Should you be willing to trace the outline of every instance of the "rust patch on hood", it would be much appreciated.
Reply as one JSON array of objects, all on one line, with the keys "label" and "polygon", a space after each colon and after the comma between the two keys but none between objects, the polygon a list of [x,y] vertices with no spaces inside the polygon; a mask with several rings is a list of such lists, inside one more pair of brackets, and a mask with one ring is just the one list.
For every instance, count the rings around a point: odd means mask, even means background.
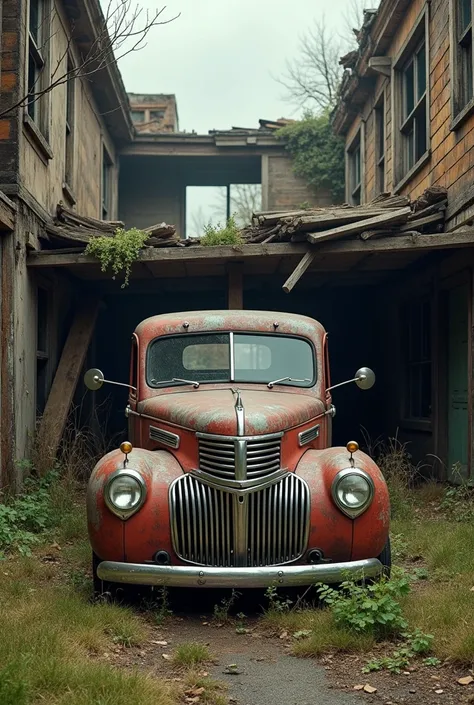
[{"label": "rust patch on hood", "polygon": [[[154,397],[139,404],[139,412],[176,425],[198,432],[228,435],[238,435],[235,401],[235,396],[230,388],[226,389],[177,393]],[[245,412],[245,435],[258,435],[282,431],[307,422],[324,411],[323,403],[313,395],[284,393],[272,391],[240,390]]]}]

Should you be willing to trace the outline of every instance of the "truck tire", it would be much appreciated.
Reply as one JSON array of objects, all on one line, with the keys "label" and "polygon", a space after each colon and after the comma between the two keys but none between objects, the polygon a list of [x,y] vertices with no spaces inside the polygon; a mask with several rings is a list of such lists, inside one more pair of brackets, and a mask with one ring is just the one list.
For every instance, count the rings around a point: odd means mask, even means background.
[{"label": "truck tire", "polygon": [[93,551],[92,558],[93,588],[93,595],[95,600],[107,600],[107,601],[121,598],[123,599],[124,595],[122,590],[122,586],[117,584],[101,580],[97,574],[97,568],[101,560]]},{"label": "truck tire", "polygon": [[391,553],[391,549],[390,538],[388,537],[385,545],[381,553],[378,557],[379,561],[382,563],[383,569],[383,574],[386,578],[390,578],[392,561]]}]

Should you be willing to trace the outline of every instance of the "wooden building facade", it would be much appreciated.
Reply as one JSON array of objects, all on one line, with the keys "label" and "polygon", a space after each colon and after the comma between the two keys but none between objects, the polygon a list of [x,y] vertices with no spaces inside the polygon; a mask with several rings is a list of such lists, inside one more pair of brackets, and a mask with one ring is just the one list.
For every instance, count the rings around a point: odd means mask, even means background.
[{"label": "wooden building facade", "polygon": [[[456,234],[472,227],[474,216],[474,150],[473,23],[474,3],[470,0],[382,0],[378,12],[366,12],[364,26],[359,36],[359,49],[341,60],[346,69],[339,103],[333,117],[335,130],[346,140],[346,200],[352,204],[369,202],[381,192],[388,191],[416,198],[428,187],[447,188],[446,232]],[[474,249],[468,248],[462,252],[415,271],[408,270],[404,279],[386,300],[387,328],[387,354],[393,361],[394,379],[389,390],[394,401],[392,427],[398,427],[401,439],[409,441],[419,459],[428,454],[435,462],[439,459],[441,477],[471,476],[474,453],[473,414],[473,330],[472,322]]]}]

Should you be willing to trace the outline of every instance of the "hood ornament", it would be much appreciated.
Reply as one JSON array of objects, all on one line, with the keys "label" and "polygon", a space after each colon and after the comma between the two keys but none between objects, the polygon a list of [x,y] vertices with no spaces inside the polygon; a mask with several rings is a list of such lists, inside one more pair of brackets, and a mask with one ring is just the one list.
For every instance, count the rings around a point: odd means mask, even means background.
[{"label": "hood ornament", "polygon": [[233,395],[236,396],[235,408],[237,423],[237,436],[244,436],[245,424],[245,412],[243,404],[240,390],[231,388],[231,390]]}]

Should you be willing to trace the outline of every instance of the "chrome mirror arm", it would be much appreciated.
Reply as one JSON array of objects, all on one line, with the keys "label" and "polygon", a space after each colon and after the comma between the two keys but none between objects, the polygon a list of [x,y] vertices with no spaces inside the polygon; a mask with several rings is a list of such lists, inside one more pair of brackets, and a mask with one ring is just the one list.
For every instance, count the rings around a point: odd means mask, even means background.
[{"label": "chrome mirror arm", "polygon": [[365,376],[360,376],[355,378],[336,384],[326,389],[326,393],[335,389],[342,386],[356,382],[362,379],[365,379]]}]

